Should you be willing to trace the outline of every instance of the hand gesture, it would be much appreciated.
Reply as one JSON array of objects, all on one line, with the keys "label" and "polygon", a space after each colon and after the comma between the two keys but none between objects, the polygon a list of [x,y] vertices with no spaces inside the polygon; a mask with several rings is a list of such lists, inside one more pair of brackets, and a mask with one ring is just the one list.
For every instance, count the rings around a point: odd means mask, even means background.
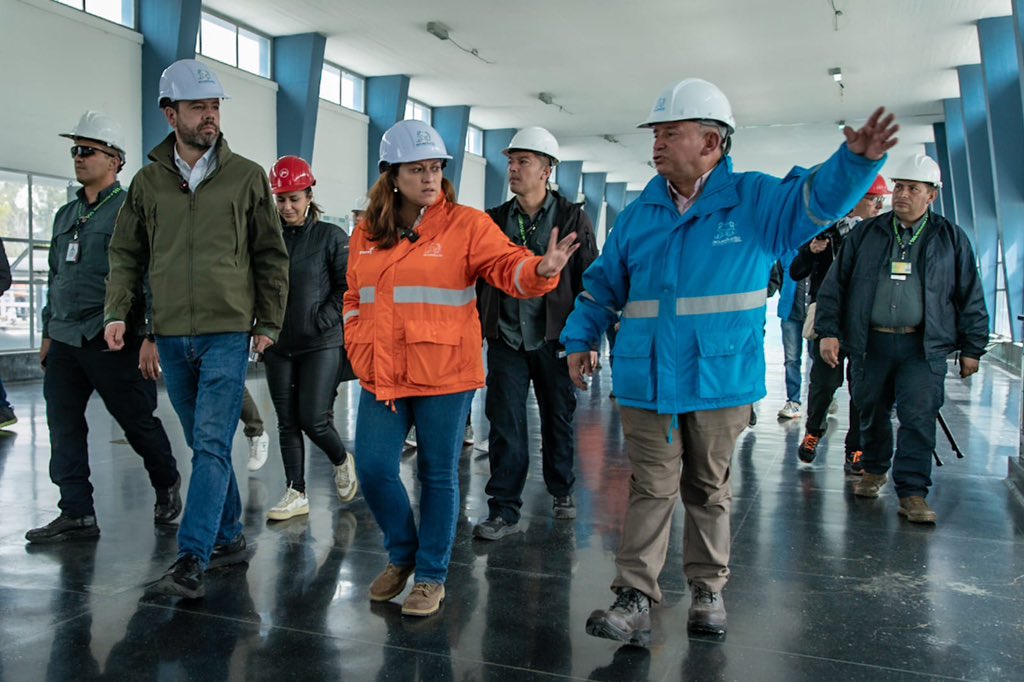
[{"label": "hand gesture", "polygon": [[568,355],[567,359],[570,378],[577,387],[584,391],[588,390],[588,385],[585,377],[592,375],[594,370],[596,353],[592,351],[573,353]]},{"label": "hand gesture", "polygon": [[898,140],[895,136],[899,129],[898,125],[894,123],[895,118],[893,114],[886,114],[884,107],[880,107],[873,112],[864,126],[856,130],[847,125],[843,131],[848,149],[852,152],[874,161],[881,159],[891,147],[897,144]]},{"label": "hand gesture", "polygon": [[545,256],[537,266],[537,273],[546,278],[553,278],[562,270],[570,258],[579,248],[580,244],[575,243],[577,235],[573,232],[563,239],[558,240],[559,231],[557,227],[552,229]]},{"label": "hand gesture", "polygon": [[112,322],[105,326],[104,335],[109,351],[120,351],[124,346],[124,337],[126,326],[124,322]]}]

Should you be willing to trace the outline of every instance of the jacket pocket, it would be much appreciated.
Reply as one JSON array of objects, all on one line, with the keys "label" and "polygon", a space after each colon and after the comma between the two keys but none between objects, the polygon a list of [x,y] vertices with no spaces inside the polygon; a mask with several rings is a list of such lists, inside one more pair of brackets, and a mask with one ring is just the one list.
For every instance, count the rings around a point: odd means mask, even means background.
[{"label": "jacket pocket", "polygon": [[465,358],[461,352],[462,332],[457,326],[434,321],[411,320],[406,322],[405,327],[408,380],[413,384],[436,387],[457,382]]},{"label": "jacket pocket", "polygon": [[701,398],[712,399],[743,395],[752,392],[758,384],[758,368],[757,345],[754,331],[749,329],[736,329],[727,331],[699,332],[697,336],[699,350],[698,367],[698,393]]},{"label": "jacket pocket", "polygon": [[374,362],[373,335],[372,324],[368,325],[361,322],[350,322],[346,330],[346,351],[354,374],[361,380],[371,384],[375,383]]},{"label": "jacket pocket", "polygon": [[[613,390],[617,396],[628,399],[647,401],[653,401],[655,394],[655,383],[653,349],[653,334],[632,332],[618,334],[612,353],[614,359],[613,376]],[[622,330],[628,330],[625,325]]]}]

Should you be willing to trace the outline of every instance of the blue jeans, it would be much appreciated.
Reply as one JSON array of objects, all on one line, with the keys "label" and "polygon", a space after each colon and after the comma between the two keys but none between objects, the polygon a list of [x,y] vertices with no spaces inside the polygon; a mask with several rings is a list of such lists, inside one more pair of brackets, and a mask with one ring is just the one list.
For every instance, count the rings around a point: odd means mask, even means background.
[{"label": "blue jeans", "polygon": [[784,360],[787,400],[799,404],[801,400],[801,368],[803,348],[803,340],[802,336],[803,322],[788,320],[781,320],[782,339],[784,350]]},{"label": "blue jeans", "polygon": [[[460,497],[457,474],[465,424],[474,391],[439,396],[399,399],[394,402],[394,408],[377,400],[375,395],[364,389],[361,393],[357,419],[355,448],[357,473],[364,497],[382,531],[390,563],[399,567],[416,566],[416,582],[444,583],[455,537],[457,520],[460,512]],[[408,493],[400,477],[400,463],[405,435],[412,424],[416,426],[417,443],[417,477],[420,483],[420,524],[417,530]]]},{"label": "blue jeans", "polygon": [[187,443],[192,450],[192,470],[185,509],[178,532],[179,557],[190,555],[197,557],[205,567],[215,545],[233,542],[242,531],[240,495],[232,464],[232,443],[241,411],[248,358],[250,333],[222,333],[193,336],[157,336],[157,344],[169,398],[180,420]]}]

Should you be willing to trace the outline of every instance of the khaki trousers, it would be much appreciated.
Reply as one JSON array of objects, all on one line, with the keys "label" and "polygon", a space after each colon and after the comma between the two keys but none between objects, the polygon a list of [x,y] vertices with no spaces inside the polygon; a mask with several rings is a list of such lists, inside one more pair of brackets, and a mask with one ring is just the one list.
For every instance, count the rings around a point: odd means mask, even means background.
[{"label": "khaki trousers", "polygon": [[712,591],[721,591],[729,577],[731,491],[730,484],[730,465],[736,440],[748,423],[751,406],[678,414],[678,428],[672,428],[673,416],[635,408],[620,407],[620,415],[632,469],[629,502],[620,547],[616,557],[617,575],[611,587],[632,587],[643,592],[656,602],[662,599],[658,578],[666,560],[672,518],[677,498],[681,496],[685,511],[683,547],[684,573],[688,579]]}]

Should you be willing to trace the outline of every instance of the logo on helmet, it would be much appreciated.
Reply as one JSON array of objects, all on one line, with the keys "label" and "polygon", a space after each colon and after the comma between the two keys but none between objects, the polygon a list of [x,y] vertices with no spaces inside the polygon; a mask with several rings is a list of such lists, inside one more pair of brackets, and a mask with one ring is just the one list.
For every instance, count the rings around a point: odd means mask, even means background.
[{"label": "logo on helmet", "polygon": [[198,83],[214,83],[216,82],[212,75],[208,70],[201,68],[197,68],[195,73],[196,77]]},{"label": "logo on helmet", "polygon": [[432,146],[434,143],[432,138],[428,131],[417,131],[415,145],[418,146]]},{"label": "logo on helmet", "polygon": [[660,97],[657,101],[654,107],[653,106],[652,112],[658,112],[665,111],[667,103],[665,97]]}]

